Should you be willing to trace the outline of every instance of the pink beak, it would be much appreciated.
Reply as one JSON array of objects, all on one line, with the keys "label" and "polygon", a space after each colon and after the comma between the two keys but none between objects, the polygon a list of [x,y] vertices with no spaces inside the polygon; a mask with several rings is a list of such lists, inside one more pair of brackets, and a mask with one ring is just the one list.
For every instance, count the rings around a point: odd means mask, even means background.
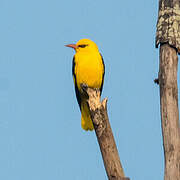
[{"label": "pink beak", "polygon": [[73,48],[75,51],[77,47],[77,45],[75,44],[69,44],[64,46],[68,47]]}]

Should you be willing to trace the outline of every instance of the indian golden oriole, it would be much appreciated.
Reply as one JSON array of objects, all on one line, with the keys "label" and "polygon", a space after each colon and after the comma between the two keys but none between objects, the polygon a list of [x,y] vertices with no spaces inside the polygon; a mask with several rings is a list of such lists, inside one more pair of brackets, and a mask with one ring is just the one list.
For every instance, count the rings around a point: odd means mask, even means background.
[{"label": "indian golden oriole", "polygon": [[89,87],[95,88],[99,88],[101,93],[102,91],[104,78],[105,70],[105,66],[103,60],[103,58],[98,49],[97,45],[92,41],[88,39],[81,39],[75,44],[69,44],[65,46],[70,47],[74,49],[76,53],[75,54],[73,58],[72,72],[75,88],[76,96],[81,112],[81,125],[84,130],[90,130],[92,131],[94,129],[92,121],[90,115],[89,108],[87,104],[87,98],[84,94],[83,91],[80,86],[82,83],[87,85]]}]

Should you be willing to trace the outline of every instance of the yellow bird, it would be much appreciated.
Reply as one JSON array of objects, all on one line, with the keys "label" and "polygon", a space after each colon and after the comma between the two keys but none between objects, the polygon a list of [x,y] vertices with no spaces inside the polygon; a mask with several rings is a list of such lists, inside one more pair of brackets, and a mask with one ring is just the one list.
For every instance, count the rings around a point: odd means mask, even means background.
[{"label": "yellow bird", "polygon": [[88,39],[81,39],[75,44],[69,44],[65,46],[70,47],[74,49],[76,53],[75,54],[73,58],[73,62],[72,71],[75,88],[76,95],[77,99],[81,112],[81,125],[84,130],[90,130],[92,131],[94,129],[86,99],[86,97],[83,92],[80,86],[80,84],[84,83],[85,84],[89,87],[95,88],[99,88],[101,93],[102,92],[103,84],[104,79],[105,67],[102,56],[99,51],[97,45],[92,41]]}]

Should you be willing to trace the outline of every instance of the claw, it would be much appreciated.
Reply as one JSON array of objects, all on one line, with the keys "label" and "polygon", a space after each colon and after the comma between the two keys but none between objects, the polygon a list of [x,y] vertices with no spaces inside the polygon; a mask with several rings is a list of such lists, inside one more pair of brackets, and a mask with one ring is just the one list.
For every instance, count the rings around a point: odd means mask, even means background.
[{"label": "claw", "polygon": [[80,85],[84,95],[88,100],[89,98],[88,91],[87,93],[88,88],[87,84],[84,83],[80,84]]},{"label": "claw", "polygon": [[83,83],[81,84],[80,85],[82,89],[82,90],[86,92],[88,87],[87,84]]}]

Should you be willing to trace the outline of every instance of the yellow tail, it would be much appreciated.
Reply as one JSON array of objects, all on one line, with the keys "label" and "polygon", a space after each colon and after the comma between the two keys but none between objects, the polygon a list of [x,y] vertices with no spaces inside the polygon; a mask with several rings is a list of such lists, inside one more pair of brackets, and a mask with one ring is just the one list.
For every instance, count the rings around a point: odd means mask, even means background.
[{"label": "yellow tail", "polygon": [[86,100],[82,100],[81,105],[81,114],[82,112],[81,117],[81,125],[84,130],[88,131],[88,130],[92,131],[94,128],[90,115],[89,109],[87,104]]}]

